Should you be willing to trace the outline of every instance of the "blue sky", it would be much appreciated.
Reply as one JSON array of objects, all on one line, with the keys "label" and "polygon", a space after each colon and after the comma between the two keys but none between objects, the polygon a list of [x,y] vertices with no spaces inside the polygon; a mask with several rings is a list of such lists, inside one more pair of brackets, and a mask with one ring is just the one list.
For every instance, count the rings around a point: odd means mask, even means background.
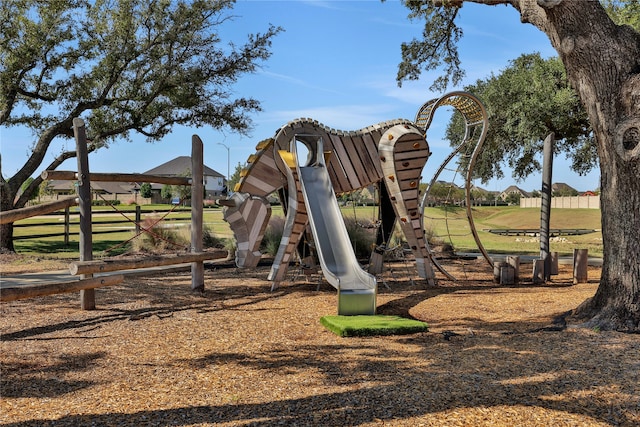
[{"label": "blue sky", "polygon": [[[270,23],[283,27],[285,31],[274,39],[271,57],[257,73],[243,77],[234,87],[237,96],[253,97],[261,102],[263,111],[252,116],[254,126],[249,137],[212,129],[178,127],[160,142],[149,144],[141,136],[134,136],[132,143],[122,140],[89,156],[90,169],[95,172],[141,173],[178,156],[191,154],[191,135],[198,134],[204,142],[205,165],[227,175],[227,157],[229,153],[232,174],[237,163],[244,163],[258,141],[272,136],[279,127],[296,118],[309,117],[336,129],[355,130],[383,121],[399,118],[413,119],[422,103],[442,95],[428,90],[437,74],[424,72],[419,82],[405,82],[400,89],[395,80],[401,44],[421,35],[424,22],[408,20],[408,10],[396,0],[325,1],[279,0],[238,0],[232,12],[235,18],[221,29],[223,40],[241,43],[249,33],[265,31]],[[525,53],[540,52],[545,58],[556,54],[545,35],[529,24],[522,24],[516,10],[506,6],[484,6],[465,3],[460,13],[464,36],[459,46],[462,64],[467,74],[464,83],[448,90],[457,90],[506,67],[510,61]],[[23,165],[33,139],[29,131],[3,128],[0,134],[2,149],[2,168],[5,178],[12,175]],[[449,112],[439,112],[427,135],[432,154],[422,174],[427,182],[450,150],[442,136],[449,119]],[[554,160],[554,182],[566,182],[581,191],[599,188],[599,175],[597,171],[583,177],[569,171],[568,164],[562,155]],[[541,178],[538,173],[519,183],[515,182],[507,170],[505,179],[480,186],[493,191],[501,190],[513,183],[528,191],[541,188]],[[47,165],[62,148],[73,149],[74,141],[59,141],[53,144],[45,159]],[[71,158],[59,170],[75,170],[77,161]],[[229,152],[220,143],[230,146]]]}]

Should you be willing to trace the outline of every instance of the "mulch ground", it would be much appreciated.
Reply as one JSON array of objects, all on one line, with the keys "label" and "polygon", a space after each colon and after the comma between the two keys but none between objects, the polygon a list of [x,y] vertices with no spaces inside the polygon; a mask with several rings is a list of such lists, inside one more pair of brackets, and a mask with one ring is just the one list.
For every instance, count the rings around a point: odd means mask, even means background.
[{"label": "mulch ground", "polygon": [[190,272],[126,278],[125,283],[97,290],[96,311],[80,311],[77,293],[4,303],[0,307],[1,358],[0,421],[2,426],[426,426],[640,426],[640,336],[581,328],[562,316],[595,293],[600,271],[592,267],[587,284],[572,285],[570,266],[564,266],[549,285],[532,286],[529,265],[523,263],[521,284],[501,287],[492,282],[492,273],[483,261],[452,262],[445,264],[459,279],[451,282],[440,277],[436,287],[427,287],[404,263],[391,264],[379,284],[378,313],[398,314],[429,322],[430,332],[401,336],[341,338],[320,326],[319,317],[337,312],[337,292],[315,275],[309,281],[301,274],[271,293],[265,267],[243,272],[232,268],[207,268],[204,295],[190,292]]}]

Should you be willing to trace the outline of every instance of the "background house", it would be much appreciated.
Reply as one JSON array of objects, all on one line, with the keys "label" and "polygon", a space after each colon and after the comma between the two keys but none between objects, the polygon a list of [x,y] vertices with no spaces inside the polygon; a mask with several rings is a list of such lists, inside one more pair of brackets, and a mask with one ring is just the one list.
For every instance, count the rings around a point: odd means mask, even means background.
[{"label": "background house", "polygon": [[[142,173],[145,174],[163,176],[191,176],[191,157],[187,156],[180,156]],[[218,172],[204,165],[204,177],[205,199],[212,199],[221,196],[226,190],[226,180],[224,176]],[[162,184],[152,184],[153,191],[159,195],[163,186]],[[154,200],[156,199],[154,193]]]},{"label": "background house", "polygon": [[560,196],[575,196],[580,195],[578,191],[569,185],[565,183],[554,183],[551,185],[552,195],[557,197]]},{"label": "background house", "polygon": [[[138,195],[139,186],[135,183],[115,182],[107,182],[91,181],[92,199],[97,201],[102,200],[107,201],[118,200],[122,203],[136,203],[138,204],[146,202]],[[77,194],[76,187],[76,182],[64,180],[52,180],[47,183],[45,192],[40,197],[41,201],[55,200]]]},{"label": "background house", "polygon": [[500,193],[499,198],[504,201],[507,201],[507,199],[514,198],[518,199],[522,197],[530,197],[530,193],[514,185],[511,185],[504,190]]},{"label": "background house", "polygon": [[[94,201],[105,201],[118,200],[124,204],[168,203],[169,199],[163,199],[161,195],[164,184],[151,183],[153,193],[151,198],[143,198],[140,194],[140,183],[91,181],[92,197]],[[160,165],[143,173],[144,174],[162,176],[191,176],[191,158],[187,156],[181,156]],[[204,165],[204,177],[205,199],[212,199],[222,196],[226,191],[226,179],[222,174]],[[77,194],[75,181],[53,180],[47,182],[46,189],[40,196],[38,202],[53,200]]]}]

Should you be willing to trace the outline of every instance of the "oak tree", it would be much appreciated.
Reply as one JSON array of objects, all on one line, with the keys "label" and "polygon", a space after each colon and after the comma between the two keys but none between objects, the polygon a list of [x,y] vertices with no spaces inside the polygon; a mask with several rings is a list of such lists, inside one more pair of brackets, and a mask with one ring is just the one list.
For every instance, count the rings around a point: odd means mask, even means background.
[{"label": "oak tree", "polygon": [[640,331],[640,33],[631,26],[616,24],[599,1],[570,0],[404,0],[411,17],[425,19],[425,29],[421,40],[415,39],[402,45],[403,58],[398,70],[398,80],[417,79],[422,71],[437,69],[444,63],[446,75],[435,81],[435,87],[442,89],[451,83],[459,84],[462,74],[456,44],[463,34],[456,20],[461,8],[469,2],[493,6],[503,4],[516,9],[523,23],[533,25],[547,35],[565,67],[568,80],[578,95],[586,111],[595,139],[600,170],[601,206],[603,242],[603,263],[600,284],[595,295],[577,308],[575,315],[585,320],[587,326],[636,332]]},{"label": "oak tree", "polygon": [[[541,169],[540,158],[545,138],[551,133],[555,133],[554,154],[564,153],[572,161],[571,169],[580,174],[586,174],[597,166],[597,148],[586,112],[575,92],[568,82],[563,65],[557,57],[544,59],[537,53],[521,55],[497,75],[478,80],[475,84],[465,86],[465,90],[480,98],[485,106],[490,124],[482,151],[474,166],[475,178],[479,178],[485,183],[492,178],[501,178],[504,174],[502,167],[508,164],[514,178],[520,180]],[[447,127],[446,136],[453,147],[463,142],[464,122],[461,114],[454,114]]]},{"label": "oak tree", "polygon": [[[29,156],[24,165],[11,177],[0,172],[0,208],[4,211],[23,207],[40,184],[41,178],[36,178],[18,195],[20,187],[43,164],[46,154],[56,155],[46,169],[55,169],[64,161],[75,156],[75,151],[47,153],[55,138],[73,138],[72,119],[81,116],[87,125],[90,152],[106,147],[116,139],[129,139],[133,133],[143,134],[149,141],[158,141],[168,134],[175,125],[223,127],[245,134],[251,126],[249,114],[261,109],[256,99],[234,96],[231,87],[242,75],[254,72],[261,62],[269,58],[272,38],[282,30],[271,25],[264,33],[248,34],[242,45],[223,43],[220,33],[221,25],[231,19],[232,0],[49,0],[0,0],[0,127],[20,126],[32,130],[34,137]],[[13,250],[13,224],[0,225],[0,249]]]}]

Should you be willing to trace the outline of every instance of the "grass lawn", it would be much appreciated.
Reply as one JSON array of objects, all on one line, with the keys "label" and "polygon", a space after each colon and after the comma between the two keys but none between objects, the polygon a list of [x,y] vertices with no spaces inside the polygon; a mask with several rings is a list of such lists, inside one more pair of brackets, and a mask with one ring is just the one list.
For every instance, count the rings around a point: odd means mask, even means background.
[{"label": "grass lawn", "polygon": [[[498,228],[507,229],[517,228],[538,229],[540,222],[540,210],[535,208],[520,208],[516,206],[473,207],[473,216],[476,229],[485,248],[490,253],[538,254],[540,250],[539,240],[532,236],[503,236],[491,233],[485,230]],[[593,233],[581,235],[563,236],[551,240],[551,251],[570,256],[575,248],[586,248],[592,256],[602,256],[602,235],[600,229],[600,209],[551,209],[551,228],[579,228],[599,230]],[[457,252],[478,252],[466,215],[464,207],[430,207],[425,210],[425,227],[428,233],[443,242],[451,244]],[[117,211],[110,207],[93,207],[94,231],[110,231],[109,234],[93,234],[94,252],[100,253],[133,237],[135,206],[120,205]],[[61,257],[76,258],[78,254],[78,216],[71,217],[69,245],[64,245],[62,236],[14,241],[17,252],[37,254],[54,253]],[[14,227],[15,237],[31,235],[63,232],[63,215],[45,216],[18,221],[16,225],[29,223],[30,227]],[[204,212],[204,224],[216,236],[223,239],[232,239],[233,235],[228,225],[223,219],[222,208],[206,208]],[[377,207],[343,207],[343,214],[360,222],[375,221],[378,213]],[[190,220],[190,210],[186,207],[167,215],[164,221],[174,227],[188,227]],[[166,213],[160,211],[169,209],[170,205],[144,205],[144,212],[159,210],[156,214],[143,212],[143,218],[159,218]],[[282,207],[273,206],[273,216],[283,216]],[[128,219],[132,221],[109,225],[109,221]],[[57,221],[59,225],[37,225]],[[71,212],[77,212],[77,208],[72,208]]]}]

